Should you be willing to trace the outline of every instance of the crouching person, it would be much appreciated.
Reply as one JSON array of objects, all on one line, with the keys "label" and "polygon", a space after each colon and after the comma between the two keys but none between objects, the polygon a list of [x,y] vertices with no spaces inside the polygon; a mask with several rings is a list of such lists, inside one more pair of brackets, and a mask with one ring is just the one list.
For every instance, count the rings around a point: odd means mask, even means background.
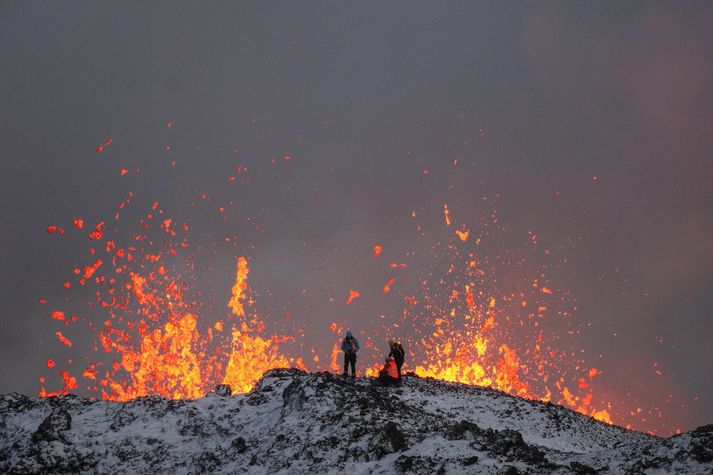
[{"label": "crouching person", "polygon": [[398,375],[398,379],[401,380],[402,376],[401,369],[405,359],[405,352],[403,346],[398,342],[391,340],[389,343],[390,350],[389,357],[393,357],[397,368]]},{"label": "crouching person", "polygon": [[378,381],[382,386],[397,385],[399,384],[397,365],[396,364],[393,357],[388,357],[383,368],[382,369],[379,374]]}]

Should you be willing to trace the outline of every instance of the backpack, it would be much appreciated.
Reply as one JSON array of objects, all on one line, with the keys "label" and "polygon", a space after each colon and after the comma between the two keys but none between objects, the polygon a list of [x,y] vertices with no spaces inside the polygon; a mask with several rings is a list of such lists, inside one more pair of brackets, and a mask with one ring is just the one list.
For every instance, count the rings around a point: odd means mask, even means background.
[{"label": "backpack", "polygon": [[356,346],[354,338],[348,339],[350,338],[345,338],[345,342],[347,343],[349,350],[347,351],[354,353],[356,352]]}]

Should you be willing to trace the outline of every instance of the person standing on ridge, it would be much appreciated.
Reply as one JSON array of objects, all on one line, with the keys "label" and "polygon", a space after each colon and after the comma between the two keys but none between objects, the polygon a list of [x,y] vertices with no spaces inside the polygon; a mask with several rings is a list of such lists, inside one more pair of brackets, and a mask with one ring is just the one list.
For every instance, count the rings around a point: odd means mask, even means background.
[{"label": "person standing on ridge", "polygon": [[392,340],[389,341],[390,352],[388,356],[393,358],[395,362],[397,370],[398,375],[398,379],[400,382],[402,377],[401,372],[401,368],[404,362],[405,358],[405,353],[403,348],[401,344]]},{"label": "person standing on ridge", "polygon": [[352,335],[351,331],[348,331],[342,343],[341,348],[344,353],[344,369],[343,376],[347,376],[348,372],[348,366],[351,365],[352,378],[356,377],[356,372],[355,368],[358,350],[360,349],[358,340]]}]

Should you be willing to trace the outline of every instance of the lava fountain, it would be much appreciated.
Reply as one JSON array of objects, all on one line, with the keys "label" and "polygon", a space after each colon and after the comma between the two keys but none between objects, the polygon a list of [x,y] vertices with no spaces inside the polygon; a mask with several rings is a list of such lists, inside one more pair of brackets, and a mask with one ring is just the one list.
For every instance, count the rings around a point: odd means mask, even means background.
[{"label": "lava fountain", "polygon": [[[89,229],[89,260],[73,269],[73,277],[63,283],[67,292],[77,286],[93,293],[89,303],[92,313],[106,315],[100,325],[95,318],[81,318],[63,309],[51,309],[51,319],[63,328],[56,331],[57,340],[66,348],[87,340],[83,322],[91,333],[91,343],[83,358],[87,363],[77,371],[72,369],[78,363],[57,356],[45,363],[62,387],[49,391],[47,377],[40,378],[40,396],[62,395],[78,389],[103,399],[120,401],[150,395],[178,398],[200,398],[219,383],[229,384],[235,392],[247,393],[267,369],[293,366],[308,370],[339,370],[338,341],[348,323],[311,320],[306,327],[283,333],[272,329],[273,318],[259,315],[249,283],[249,257],[235,254],[235,279],[228,299],[221,304],[221,318],[206,305],[207,297],[192,284],[193,255],[181,267],[177,262],[188,247],[189,226],[166,216],[155,201],[139,218],[136,232],[125,233],[119,229],[120,217],[132,206],[133,192],[118,204],[113,220],[105,218]],[[596,396],[596,385],[600,370],[561,346],[561,333],[577,333],[567,329],[576,306],[568,302],[569,292],[551,287],[542,268],[519,273],[514,285],[501,279],[508,270],[525,268],[520,260],[494,255],[483,246],[499,227],[497,212],[491,207],[477,223],[456,225],[458,207],[443,205],[440,225],[450,238],[432,243],[416,225],[432,264],[421,263],[413,251],[389,261],[386,245],[371,243],[365,247],[365,257],[391,275],[378,285],[378,294],[402,301],[402,313],[395,323],[376,322],[379,338],[406,336],[407,368],[420,376],[491,387],[517,396],[558,403],[611,424],[611,403]],[[306,333],[327,325],[335,338],[307,351],[290,349]],[[367,338],[362,352],[374,354],[364,374],[374,376],[381,358],[375,350],[384,343],[375,336]],[[75,218],[70,225],[48,227],[46,231],[56,237],[85,232],[85,218]],[[365,290],[346,288],[342,305],[358,305],[369,296]],[[412,269],[411,288],[399,272]],[[537,245],[537,237],[533,232],[528,238],[533,246]],[[319,354],[331,355],[320,362]]]}]

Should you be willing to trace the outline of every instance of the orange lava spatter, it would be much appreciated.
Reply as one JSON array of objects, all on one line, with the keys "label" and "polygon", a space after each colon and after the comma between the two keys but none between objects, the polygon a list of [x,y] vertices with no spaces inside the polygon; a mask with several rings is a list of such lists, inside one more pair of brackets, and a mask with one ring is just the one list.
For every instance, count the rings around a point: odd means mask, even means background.
[{"label": "orange lava spatter", "polygon": [[[204,304],[207,298],[191,286],[192,262],[183,273],[175,268],[180,252],[187,247],[188,225],[165,215],[156,202],[139,217],[137,233],[123,237],[109,220],[99,222],[88,236],[91,246],[88,261],[76,264],[74,279],[87,291],[95,292],[89,305],[103,314],[101,319],[86,322],[94,335],[93,347],[75,377],[60,358],[46,359],[45,367],[55,372],[63,387],[55,391],[47,391],[42,377],[41,396],[65,394],[80,387],[107,400],[123,401],[148,395],[190,399],[202,397],[220,383],[229,384],[236,393],[249,392],[267,369],[294,366],[304,369],[340,371],[341,353],[338,343],[348,322],[338,320],[329,326],[333,335],[321,347],[290,353],[289,344],[304,335],[304,331],[278,332],[269,329],[274,320],[257,311],[249,281],[251,262],[245,255],[236,257],[232,284],[225,285],[212,319]],[[562,348],[558,336],[566,332],[568,306],[564,293],[548,280],[541,268],[525,274],[516,258],[508,258],[480,249],[498,222],[494,209],[478,223],[456,223],[465,213],[455,205],[438,205],[430,217],[444,233],[442,239],[428,240],[424,251],[381,260],[382,244],[373,245],[371,266],[384,272],[372,286],[356,281],[364,295],[352,288],[334,300],[340,305],[352,305],[349,310],[357,311],[377,298],[396,299],[403,314],[392,321],[372,321],[373,337],[365,334],[360,355],[380,352],[384,337],[403,337],[407,353],[407,368],[419,376],[488,387],[526,398],[555,402],[611,424],[611,404],[598,398],[597,385],[600,371]],[[71,331],[56,331],[59,347],[66,352],[73,344],[64,334],[73,336],[75,350],[84,341]],[[51,319],[63,328],[76,324],[75,315],[58,310],[51,312]],[[116,219],[127,211],[132,193],[117,208]],[[367,376],[377,374],[382,360],[365,370]],[[501,278],[506,273],[511,279],[506,286]],[[432,264],[417,261],[425,254]],[[528,238],[528,245],[537,246],[536,240]],[[394,246],[384,243],[390,254]]]},{"label": "orange lava spatter", "polygon": [[[237,257],[236,275],[228,305],[230,312],[224,320],[208,322],[201,315],[202,302],[187,300],[189,285],[173,275],[168,262],[187,244],[178,234],[180,229],[187,233],[188,226],[184,224],[174,230],[171,219],[165,218],[156,223],[159,230],[178,240],[154,240],[150,234],[153,213],[162,214],[155,203],[140,225],[141,233],[134,234],[126,245],[107,239],[105,222],[100,222],[89,236],[90,241],[106,241],[105,245],[90,248],[90,255],[95,256],[90,264],[77,267],[76,276],[81,284],[95,284],[95,301],[89,307],[105,309],[109,316],[100,327],[87,323],[97,336],[90,356],[98,361],[81,370],[81,381],[88,385],[84,389],[101,394],[104,399],[122,401],[149,395],[191,399],[201,397],[221,382],[231,385],[236,392],[248,392],[265,371],[277,367],[304,366],[301,359],[285,357],[279,347],[280,343],[292,338],[266,334],[264,321],[252,310],[247,279],[249,270],[247,257]],[[56,359],[47,359],[46,368],[55,369],[64,386],[56,391],[46,391],[43,376],[40,396],[62,395],[79,387],[78,376],[71,375],[70,370],[60,367]],[[55,310],[50,317],[67,325],[76,323],[77,318],[66,319],[63,311]],[[63,345],[72,346],[72,342],[60,331],[55,335]],[[103,249],[107,256],[95,257]],[[119,209],[124,210],[127,200],[120,204]]]},{"label": "orange lava spatter", "polygon": [[[530,288],[507,292],[502,289],[494,275],[504,260],[497,255],[488,266],[480,262],[477,248],[467,247],[462,236],[457,235],[458,240],[452,240],[437,254],[445,255],[449,265],[441,276],[429,271],[429,278],[424,277],[420,296],[411,296],[404,311],[403,325],[411,325],[421,336],[420,340],[412,343],[416,375],[443,380],[490,387],[515,395],[531,399],[556,402],[608,423],[612,422],[608,403],[594,400],[591,384],[599,372],[594,368],[578,371],[585,362],[573,361],[555,346],[557,335],[549,335],[545,330],[544,321],[547,305],[558,305],[564,298],[548,287],[542,286],[534,278]],[[489,222],[480,223],[486,229],[498,221],[491,217]],[[553,323],[554,327],[565,325],[566,320],[559,316],[563,321]]]},{"label": "orange lava spatter", "polygon": [[[256,316],[247,314],[245,307],[245,295],[249,270],[246,258],[239,256],[235,283],[229,305],[233,313],[229,319],[232,323],[231,342],[226,357],[220,358],[220,351],[213,353],[206,351],[211,340],[212,330],[202,333],[198,329],[198,318],[195,314],[178,312],[169,315],[169,321],[161,327],[151,330],[142,330],[140,345],[136,347],[108,342],[111,349],[121,355],[118,369],[127,377],[117,378],[111,375],[101,382],[109,389],[102,395],[107,399],[122,401],[146,395],[159,395],[176,399],[181,398],[193,399],[204,396],[219,381],[230,385],[235,392],[248,392],[266,370],[278,367],[288,367],[296,362],[282,355],[274,339],[261,335],[263,326]],[[140,304],[149,307],[159,305],[156,294],[146,289],[145,279],[135,274],[131,274],[135,294]],[[185,307],[176,286],[168,286],[164,291],[174,289],[173,304],[178,310]],[[216,322],[213,328],[217,331],[222,331],[223,322]]]},{"label": "orange lava spatter", "polygon": [[[301,359],[287,356],[280,348],[280,342],[289,338],[265,334],[265,324],[251,309],[248,282],[250,270],[246,256],[237,257],[234,283],[226,306],[230,312],[225,319],[202,325],[196,302],[185,302],[185,285],[171,276],[166,267],[166,257],[175,255],[180,244],[158,251],[151,251],[136,244],[120,246],[110,239],[103,248],[109,257],[96,258],[79,273],[80,283],[109,284],[105,294],[96,301],[109,310],[111,317],[97,333],[97,349],[111,356],[114,361],[102,370],[98,364],[84,370],[81,375],[106,399],[121,401],[148,395],[157,395],[173,398],[199,398],[220,382],[230,385],[235,392],[248,392],[265,371],[276,367],[305,366]],[[608,409],[594,406],[591,392],[575,393],[589,387],[598,370],[591,368],[572,389],[558,379],[552,388],[550,376],[562,373],[550,351],[545,351],[541,336],[527,348],[510,333],[513,295],[498,295],[488,288],[488,275],[473,253],[464,254],[453,244],[448,244],[452,262],[444,278],[424,281],[423,296],[406,298],[404,313],[415,332],[432,329],[411,345],[414,349],[413,368],[419,376],[491,387],[519,396],[559,402],[579,411],[609,422]],[[42,395],[60,394],[77,388],[76,378],[63,369],[57,369],[65,386],[58,391],[49,393],[42,388]],[[527,298],[538,309],[545,308],[538,299],[552,296],[553,290],[539,285]],[[328,363],[329,370],[339,370],[339,347],[334,343]],[[89,240],[104,240],[105,222],[99,222]],[[116,276],[97,275],[104,262],[111,262]],[[161,230],[175,236],[169,217],[158,223]],[[350,304],[361,294],[351,288],[345,303]],[[383,287],[383,294],[389,294],[396,278],[391,278]],[[57,338],[68,347],[73,344],[58,330]],[[454,243],[466,243],[465,235],[456,233]],[[147,235],[135,235],[137,243],[148,242]],[[52,313],[54,319],[65,321],[62,311]],[[406,263],[383,265],[392,268],[404,268]],[[147,219],[157,212],[155,202]],[[315,354],[313,360],[318,366],[320,358]],[[539,316],[531,316],[537,326]],[[371,367],[365,374],[376,374]]]}]

